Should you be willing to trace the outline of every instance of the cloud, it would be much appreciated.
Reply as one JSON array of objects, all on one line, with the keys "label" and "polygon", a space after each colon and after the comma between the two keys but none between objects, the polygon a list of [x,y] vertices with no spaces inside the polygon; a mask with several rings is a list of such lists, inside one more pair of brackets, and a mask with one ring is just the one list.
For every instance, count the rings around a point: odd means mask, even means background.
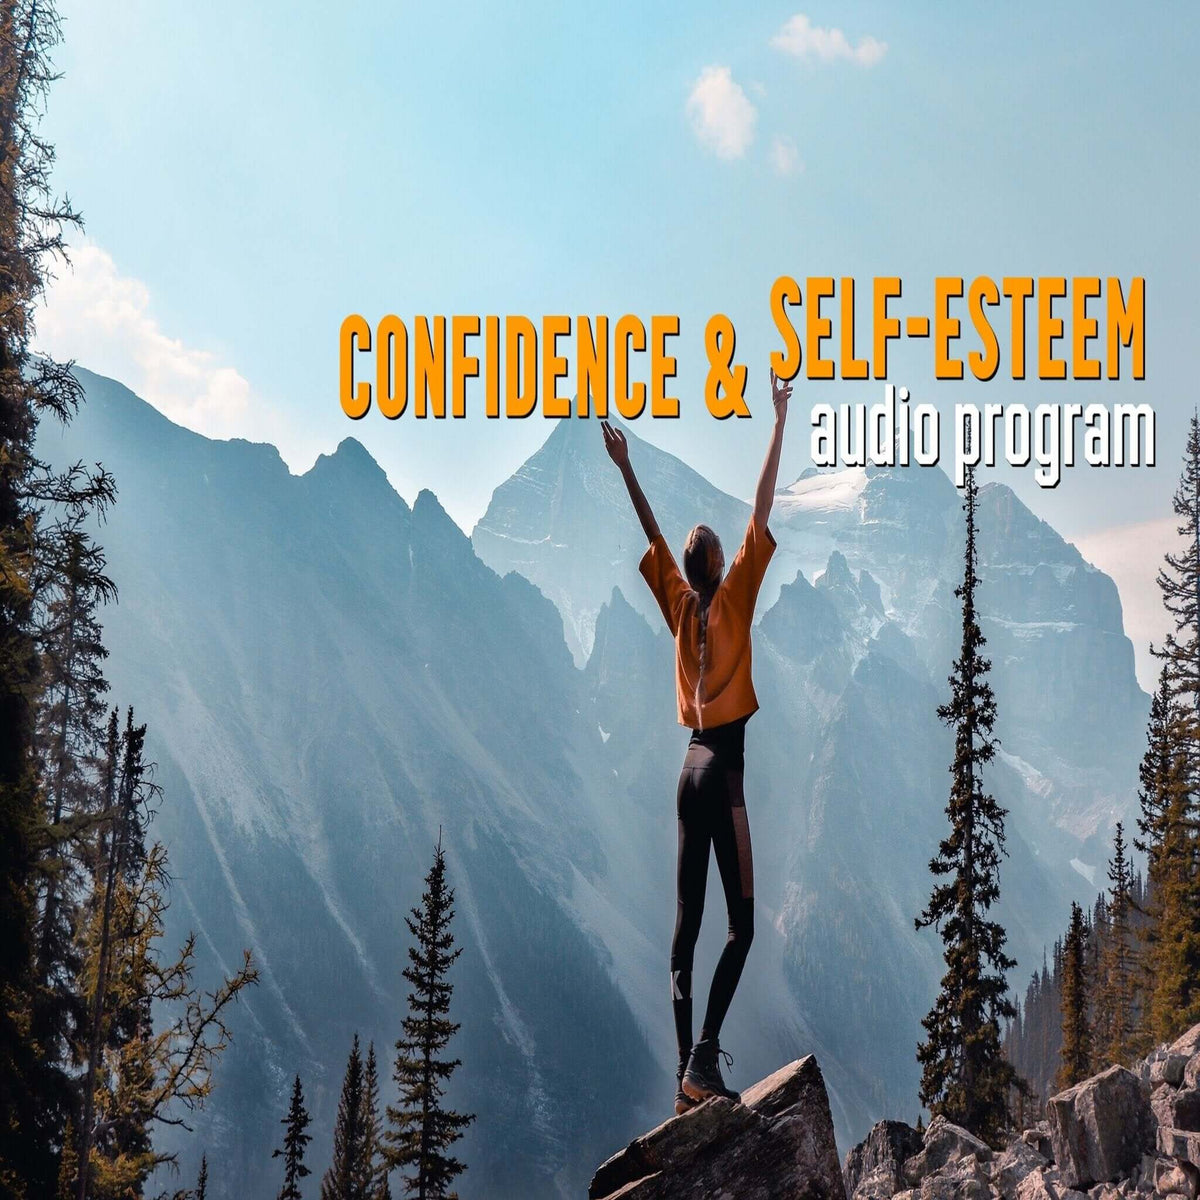
[{"label": "cloud", "polygon": [[163,332],[152,314],[150,291],[142,281],[121,274],[110,254],[86,240],[71,248],[71,266],[61,268],[37,317],[37,348],[59,358],[73,358],[89,369],[116,378],[173,420],[210,436],[229,437],[242,432],[253,402],[250,384],[235,368],[219,363],[212,353],[190,347]]},{"label": "cloud", "polygon": [[855,47],[840,29],[815,26],[805,14],[796,14],[789,19],[771,41],[772,46],[799,59],[815,58],[823,62],[848,61],[865,68],[873,67],[882,60],[887,50],[887,44],[869,35],[861,38]]},{"label": "cloud", "polygon": [[789,138],[777,135],[772,142],[770,153],[771,162],[776,172],[782,176],[787,176],[803,171],[804,165],[800,158],[794,142]]},{"label": "cloud", "polygon": [[722,158],[730,159],[741,157],[753,141],[758,112],[740,85],[734,81],[729,67],[707,66],[701,73],[692,88],[686,107],[696,135],[701,143]]},{"label": "cloud", "polygon": [[308,465],[318,450],[312,435],[257,393],[239,371],[208,350],[199,349],[165,333],[154,316],[151,292],[143,281],[121,273],[110,253],[86,239],[70,247],[71,265],[60,267],[36,316],[34,348],[61,360],[73,359],[86,369],[118,380],[173,421],[211,438],[241,438],[274,443],[294,470]]}]

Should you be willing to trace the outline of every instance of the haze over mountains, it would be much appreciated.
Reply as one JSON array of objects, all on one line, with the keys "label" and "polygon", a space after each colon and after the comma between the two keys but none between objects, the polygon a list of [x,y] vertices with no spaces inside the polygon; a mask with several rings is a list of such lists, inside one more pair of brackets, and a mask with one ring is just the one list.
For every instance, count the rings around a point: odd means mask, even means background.
[{"label": "haze over mountains", "polygon": [[[354,439],[294,477],[271,446],[211,441],[174,425],[115,382],[81,371],[89,401],[65,435],[46,434],[48,455],[103,461],[117,476],[121,497],[101,535],[122,599],[105,616],[114,699],[146,718],[165,798],[155,829],[169,838],[175,883],[172,934],[196,927],[211,969],[250,945],[264,970],[184,1161],[207,1149],[217,1196],[272,1195],[279,1187],[271,1157],[293,1072],[301,1071],[315,1119],[311,1162],[323,1170],[345,1055],[355,1029],[388,1060],[403,1012],[404,913],[415,901],[440,826],[458,895],[455,1018],[462,1022],[454,1103],[480,1114],[465,1143],[463,1193],[496,1198],[577,1194],[596,1162],[666,1111],[675,1085],[666,962],[674,911],[674,787],[686,734],[674,725],[670,639],[635,570],[644,541],[593,423],[566,421],[505,485],[468,540],[427,491],[409,508]],[[750,1080],[809,1050],[821,1059],[843,1148],[881,1114],[916,1118],[915,1041],[941,972],[938,941],[912,928],[929,890],[927,862],[942,831],[951,741],[934,716],[956,646],[961,527],[958,495],[941,471],[914,469],[806,477],[781,494],[772,526],[781,544],[761,600],[754,666],[762,710],[749,725],[747,793],[756,857],[757,937],[724,1039],[736,1057],[735,1079]],[[1131,815],[1145,709],[1114,585],[998,484],[981,492],[982,598],[1003,747],[989,783],[1011,813],[1002,909],[1023,982],[1061,926],[1069,901],[1099,889],[1111,822]],[[637,470],[673,547],[697,519],[713,524],[732,553],[749,511],[678,461],[630,436]],[[716,887],[696,967],[704,980],[725,931]]]}]

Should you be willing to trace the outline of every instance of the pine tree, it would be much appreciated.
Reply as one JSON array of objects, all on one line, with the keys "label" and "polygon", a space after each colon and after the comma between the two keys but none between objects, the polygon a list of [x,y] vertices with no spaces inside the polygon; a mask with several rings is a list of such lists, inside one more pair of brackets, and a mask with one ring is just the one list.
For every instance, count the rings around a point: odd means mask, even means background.
[{"label": "pine tree", "polygon": [[1004,952],[1006,935],[1002,925],[986,916],[999,896],[999,866],[1005,843],[1005,810],[983,789],[982,770],[995,755],[995,698],[986,677],[991,665],[982,654],[985,643],[976,612],[977,563],[976,524],[977,486],[973,471],[968,470],[965,495],[966,539],[963,581],[955,593],[962,606],[962,645],[949,680],[952,698],[938,709],[939,718],[955,730],[955,750],[947,815],[951,827],[929,867],[936,878],[950,877],[934,886],[928,906],[916,921],[917,929],[933,926],[941,933],[947,970],[934,1006],[922,1023],[928,1035],[916,1052],[922,1067],[920,1099],[932,1111],[993,1141],[1010,1122],[1009,1096],[1013,1087],[1025,1086],[1001,1050],[1001,1022],[1015,1015],[1005,975],[1016,963]]},{"label": "pine tree", "polygon": [[107,654],[97,616],[97,608],[115,598],[116,588],[106,574],[104,553],[81,529],[66,534],[67,560],[64,573],[47,605],[39,633],[42,663],[42,695],[38,710],[37,738],[51,843],[42,871],[46,878],[40,923],[38,973],[43,985],[51,983],[72,934],[70,847],[95,819],[91,767],[102,741],[107,683],[102,670]]},{"label": "pine tree", "polygon": [[55,1189],[65,1114],[59,1101],[59,1071],[52,1052],[30,1035],[29,1024],[37,990],[36,952],[37,874],[46,828],[35,748],[35,728],[41,661],[37,643],[38,614],[47,587],[59,575],[63,555],[51,509],[70,522],[89,510],[102,511],[113,495],[112,480],[103,472],[76,468],[57,475],[35,456],[35,441],[40,421],[47,416],[68,421],[82,400],[82,388],[68,366],[29,352],[36,309],[55,259],[63,257],[65,232],[79,223],[72,206],[53,197],[50,180],[55,151],[38,130],[45,99],[56,76],[50,57],[61,35],[53,0],[0,0],[0,1115],[0,1188],[12,1194],[51,1195]]},{"label": "pine tree", "polygon": [[298,1073],[295,1078],[288,1113],[280,1122],[286,1127],[283,1146],[273,1151],[273,1157],[282,1157],[284,1161],[284,1182],[282,1190],[278,1194],[277,1200],[302,1200],[299,1182],[310,1174],[310,1169],[303,1162],[306,1147],[312,1139],[306,1131],[310,1122],[310,1117],[304,1105],[301,1081]]},{"label": "pine tree", "polygon": [[186,1113],[202,1106],[212,1087],[212,1068],[231,1040],[226,1011],[258,977],[247,951],[241,968],[212,991],[198,989],[194,982],[195,937],[190,934],[174,959],[164,959],[160,950],[168,901],[167,855],[161,843],[145,844],[152,800],[157,794],[143,756],[145,726],[135,725],[131,710],[119,735],[115,711],[109,723],[102,777],[108,822],[101,827],[102,850],[83,936],[82,988],[88,998],[87,1019],[78,1056],[83,1063],[80,1169],[76,1200],[106,1200],[137,1195],[156,1166],[175,1161],[175,1154],[153,1148],[150,1131],[155,1123],[168,1120],[187,1129]]},{"label": "pine tree", "polygon": [[1140,813],[1135,847],[1147,855],[1146,919],[1141,926],[1142,978],[1146,994],[1137,1049],[1178,1036],[1179,1032],[1200,1020],[1200,898],[1197,894],[1196,838],[1188,767],[1189,719],[1173,685],[1170,662],[1163,665],[1147,728],[1147,747],[1140,769]]},{"label": "pine tree", "polygon": [[1176,530],[1185,545],[1182,553],[1167,553],[1157,578],[1164,605],[1175,625],[1155,654],[1162,660],[1173,698],[1178,702],[1187,726],[1187,755],[1189,780],[1194,782],[1200,773],[1200,738],[1196,727],[1200,706],[1200,415],[1193,413],[1189,426],[1181,477],[1173,499],[1173,511],[1182,520]]},{"label": "pine tree", "polygon": [[409,1014],[403,1021],[404,1036],[397,1041],[394,1077],[399,1089],[399,1104],[387,1108],[389,1127],[385,1134],[389,1167],[402,1170],[408,1196],[424,1200],[439,1200],[456,1195],[446,1190],[466,1165],[447,1152],[475,1117],[443,1108],[444,1088],[461,1061],[441,1057],[459,1025],[448,1020],[453,987],[447,973],[462,951],[454,946],[452,929],[454,893],[447,883],[445,859],[439,832],[433,863],[426,877],[421,903],[405,921],[416,944],[409,947],[409,965],[403,973],[413,989],[408,996]]},{"label": "pine tree", "polygon": [[208,1169],[206,1155],[202,1155],[202,1158],[198,1174],[196,1187],[194,1195],[195,1200],[207,1200]]},{"label": "pine tree", "polygon": [[1082,909],[1073,901],[1069,928],[1064,946],[1062,997],[1062,1032],[1063,1036],[1061,1066],[1055,1081],[1058,1088],[1066,1089],[1088,1077],[1091,1064],[1091,1034],[1087,1012],[1088,990],[1088,974],[1086,958],[1086,942],[1087,936]]},{"label": "pine tree", "polygon": [[1133,1031],[1133,975],[1130,920],[1132,877],[1125,844],[1123,823],[1117,822],[1115,830],[1112,857],[1109,862],[1107,876],[1110,882],[1107,907],[1108,927],[1100,958],[1102,1009],[1105,1019],[1097,1021],[1096,1038],[1100,1060],[1096,1065],[1124,1064],[1130,1057],[1130,1041]]},{"label": "pine tree", "polygon": [[372,1041],[369,1045],[366,1063],[364,1093],[364,1108],[367,1134],[363,1157],[363,1165],[365,1194],[372,1200],[389,1200],[388,1168],[384,1151],[382,1136],[383,1132],[380,1108],[377,1059]]},{"label": "pine tree", "polygon": [[333,1161],[322,1180],[320,1200],[371,1200],[369,1172],[364,1167],[369,1161],[370,1142],[366,1084],[358,1035],[355,1033],[343,1083],[334,1132]]},{"label": "pine tree", "polygon": [[116,594],[105,573],[104,555],[81,528],[66,533],[67,559],[64,575],[56,582],[38,623],[42,690],[37,710],[36,749],[43,790],[45,834],[38,865],[41,896],[35,975],[29,1035],[47,1064],[47,1082],[58,1086],[45,1097],[49,1114],[74,1112],[75,1083],[67,1054],[73,1031],[85,1023],[84,1004],[75,985],[80,963],[76,932],[79,922],[78,898],[85,886],[98,813],[94,770],[97,750],[103,739],[104,692],[108,689],[102,666],[107,655],[97,617],[97,608]]},{"label": "pine tree", "polygon": [[1152,707],[1147,753],[1142,765],[1142,814],[1138,828],[1144,839],[1137,846],[1147,852],[1147,881],[1150,905],[1145,933],[1145,974],[1149,985],[1143,1039],[1169,1039],[1200,1019],[1200,809],[1196,800],[1200,791],[1200,416],[1192,414],[1181,476],[1173,501],[1183,551],[1167,554],[1157,579],[1165,607],[1175,626],[1155,652],[1162,662],[1159,692]]}]

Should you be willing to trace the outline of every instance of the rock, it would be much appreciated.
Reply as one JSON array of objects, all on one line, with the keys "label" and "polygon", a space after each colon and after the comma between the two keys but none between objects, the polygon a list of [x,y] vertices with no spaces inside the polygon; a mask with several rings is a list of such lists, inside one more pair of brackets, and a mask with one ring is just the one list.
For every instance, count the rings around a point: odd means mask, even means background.
[{"label": "rock", "polygon": [[919,1195],[922,1200],[990,1200],[989,1178],[988,1173],[978,1157],[973,1153],[950,1161],[937,1172],[923,1179]]},{"label": "rock", "polygon": [[927,1176],[935,1173],[948,1163],[973,1153],[981,1162],[990,1161],[992,1153],[988,1145],[966,1130],[938,1116],[932,1120],[925,1133],[923,1149],[905,1162],[903,1172],[904,1180],[913,1186],[920,1184]]},{"label": "rock", "polygon": [[816,1059],[810,1055],[786,1066],[744,1092],[742,1104],[715,1098],[639,1137],[603,1164],[595,1173],[588,1191],[589,1200],[679,1200],[696,1195],[721,1200],[845,1200],[846,1194],[838,1159],[827,1092]]},{"label": "rock", "polygon": [[1188,1061],[1188,1063],[1184,1070],[1183,1085],[1189,1088],[1194,1088],[1200,1085],[1200,1053],[1195,1053]]},{"label": "rock", "polygon": [[1050,1134],[1049,1123],[1041,1121],[1021,1132],[1021,1140],[1030,1146],[1049,1161],[1053,1162],[1053,1149]]},{"label": "rock", "polygon": [[1188,1059],[1200,1053],[1200,1024],[1196,1024],[1170,1045],[1168,1052],[1172,1054],[1181,1055]]},{"label": "rock", "polygon": [[921,1151],[923,1144],[921,1133],[902,1121],[881,1121],[874,1126],[866,1139],[848,1152],[843,1169],[846,1192],[857,1200],[879,1200],[892,1197],[903,1185],[902,1167],[907,1159]]},{"label": "rock", "polygon": [[1193,1132],[1200,1131],[1200,1088],[1193,1087],[1178,1089],[1163,1084],[1151,1094],[1150,1103],[1151,1111],[1158,1126]]},{"label": "rock", "polygon": [[1163,1082],[1176,1087],[1183,1081],[1184,1073],[1189,1061],[1189,1056],[1172,1050],[1163,1058],[1158,1059],[1151,1064],[1150,1077],[1150,1082],[1152,1086]]},{"label": "rock", "polygon": [[1123,1194],[1120,1188],[1115,1183],[1107,1182],[1093,1186],[1088,1193],[1090,1200],[1120,1200]]},{"label": "rock", "polygon": [[1114,1066],[1049,1099],[1047,1107],[1054,1158],[1066,1187],[1077,1187],[1115,1180],[1131,1170],[1153,1138],[1153,1121],[1148,1102],[1136,1075],[1120,1066]]},{"label": "rock", "polygon": [[1015,1200],[1059,1200],[1060,1187],[1057,1171],[1051,1167],[1042,1167],[1030,1172],[1020,1183],[1015,1193]]},{"label": "rock", "polygon": [[1046,1156],[1024,1139],[1024,1135],[1010,1143],[993,1162],[991,1173],[991,1183],[1002,1195],[1013,1196],[1023,1179],[1033,1171],[1048,1165]]},{"label": "rock", "polygon": [[1160,1153],[1182,1160],[1200,1168],[1200,1132],[1180,1130],[1160,1125],[1157,1135],[1157,1147]]},{"label": "rock", "polygon": [[1187,1173],[1183,1165],[1168,1159],[1159,1159],[1156,1165],[1154,1176],[1155,1191],[1159,1196],[1182,1195],[1191,1198],[1195,1196],[1194,1183]]}]

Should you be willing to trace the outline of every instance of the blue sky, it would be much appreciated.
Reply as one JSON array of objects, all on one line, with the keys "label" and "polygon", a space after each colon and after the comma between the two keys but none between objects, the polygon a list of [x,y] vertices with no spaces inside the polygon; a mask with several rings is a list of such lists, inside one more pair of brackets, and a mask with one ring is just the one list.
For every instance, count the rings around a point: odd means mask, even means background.
[{"label": "blue sky", "polygon": [[[1144,274],[1147,279],[1147,380],[1142,384],[934,383],[928,342],[893,350],[892,380],[946,409],[956,401],[1149,400],[1159,412],[1159,469],[1075,471],[1053,494],[1014,472],[1002,476],[1060,530],[1111,556],[1120,539],[1100,532],[1167,517],[1185,418],[1198,398],[1189,360],[1197,326],[1198,23],[1196,6],[1021,5],[951,10],[942,5],[846,4],[484,5],[260,4],[61,1],[66,39],[45,129],[59,149],[57,180],[85,212],[88,240],[41,322],[48,347],[122,378],[170,414],[205,432],[275,440],[295,470],[351,432],[368,446],[405,496],[429,485],[468,529],[497,485],[546,437],[548,422],[349,422],[338,408],[336,334],[344,314],[423,313],[679,313],[680,422],[641,422],[637,432],[684,457],[729,492],[751,493],[766,433],[769,284],[779,274],[902,275],[907,295],[931,308],[935,274]],[[757,420],[716,424],[702,408],[703,323],[714,310],[734,317]],[[808,464],[807,409],[815,399],[876,401],[876,384],[800,384],[782,474],[791,478]],[[699,130],[688,100],[707,68],[724,69],[710,126]],[[799,55],[772,43],[800,15],[807,21]]]}]

